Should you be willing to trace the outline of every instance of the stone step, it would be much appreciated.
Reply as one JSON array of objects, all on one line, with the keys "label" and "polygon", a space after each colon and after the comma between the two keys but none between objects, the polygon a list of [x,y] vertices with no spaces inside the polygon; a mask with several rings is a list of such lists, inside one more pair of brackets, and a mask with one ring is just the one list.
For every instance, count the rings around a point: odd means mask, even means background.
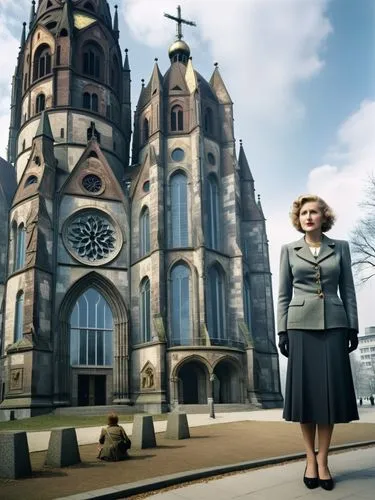
[{"label": "stone step", "polygon": [[105,415],[109,413],[114,412],[118,414],[127,414],[144,413],[135,406],[133,405],[104,405],[100,406],[87,406],[67,407],[63,407],[57,408],[53,410],[52,414],[57,415],[87,415],[85,416]]},{"label": "stone step", "polygon": [[[216,413],[225,413],[245,411],[253,411],[262,409],[261,407],[251,404],[241,404],[237,403],[231,404],[223,404],[215,403],[214,408]],[[208,404],[178,404],[178,410],[185,413],[190,414],[209,413],[209,408]]]}]

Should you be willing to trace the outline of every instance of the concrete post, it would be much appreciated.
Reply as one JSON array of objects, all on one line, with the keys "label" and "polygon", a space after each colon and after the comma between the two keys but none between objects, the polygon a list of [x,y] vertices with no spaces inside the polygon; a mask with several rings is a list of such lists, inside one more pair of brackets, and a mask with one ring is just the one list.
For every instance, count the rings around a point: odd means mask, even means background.
[{"label": "concrete post", "polygon": [[15,479],[30,476],[31,474],[31,466],[26,431],[4,431],[0,433],[0,477],[4,478]]},{"label": "concrete post", "polygon": [[132,444],[132,448],[137,448],[141,449],[148,448],[152,448],[156,447],[156,442],[152,415],[135,415],[134,418],[132,433],[131,438]]}]

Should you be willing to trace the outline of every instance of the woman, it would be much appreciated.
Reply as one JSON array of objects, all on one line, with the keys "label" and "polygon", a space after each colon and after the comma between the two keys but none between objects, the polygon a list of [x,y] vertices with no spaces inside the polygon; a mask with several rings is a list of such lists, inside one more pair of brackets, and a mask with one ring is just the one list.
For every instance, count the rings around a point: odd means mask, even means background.
[{"label": "woman", "polygon": [[100,445],[101,445],[98,457],[103,460],[114,461],[123,460],[128,457],[127,451],[130,447],[131,442],[122,426],[118,425],[118,415],[115,413],[109,413],[107,421],[108,425],[106,428],[102,428],[99,440]]},{"label": "woman", "polygon": [[[294,227],[305,235],[299,240],[283,246],[281,250],[278,307],[278,330],[280,351],[288,360],[285,401],[283,416],[287,421],[300,422],[307,460],[303,480],[309,490],[320,486],[327,491],[335,486],[328,467],[328,453],[334,424],[359,420],[348,353],[358,348],[358,325],[356,299],[352,273],[349,246],[346,241],[329,239],[324,233],[330,230],[334,223],[335,217],[330,207],[319,196],[305,195],[293,202],[291,217]],[[314,454],[316,429],[318,434],[318,453]]]}]

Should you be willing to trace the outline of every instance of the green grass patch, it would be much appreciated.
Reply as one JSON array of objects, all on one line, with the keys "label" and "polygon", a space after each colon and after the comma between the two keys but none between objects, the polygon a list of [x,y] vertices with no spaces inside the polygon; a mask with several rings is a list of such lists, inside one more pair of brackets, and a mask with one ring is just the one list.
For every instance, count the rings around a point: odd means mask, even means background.
[{"label": "green grass patch", "polygon": [[[58,415],[50,414],[24,419],[4,422],[0,422],[0,431],[5,430],[43,431],[56,427],[73,427],[77,428],[82,427],[91,427],[106,426],[107,413],[101,415],[90,416],[80,415]],[[132,423],[134,418],[134,414],[119,414],[119,423]],[[153,415],[153,420],[166,420],[168,414],[159,414],[157,415]]]}]

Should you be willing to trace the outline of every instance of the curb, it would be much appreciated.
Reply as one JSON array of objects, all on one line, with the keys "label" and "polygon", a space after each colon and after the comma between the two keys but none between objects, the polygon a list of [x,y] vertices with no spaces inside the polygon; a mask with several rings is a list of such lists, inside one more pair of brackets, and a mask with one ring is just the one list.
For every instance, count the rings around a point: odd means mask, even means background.
[{"label": "curb", "polygon": [[[157,477],[135,482],[122,484],[111,487],[89,491],[69,496],[61,497],[54,500],[90,500],[94,499],[101,500],[108,500],[125,498],[135,495],[154,491],[179,484],[196,480],[213,477],[222,474],[253,469],[297,460],[305,457],[305,453],[295,453],[297,454],[285,455],[259,460],[249,461],[226,465],[193,470],[164,476]],[[375,445],[375,440],[350,443],[334,446],[330,448],[331,452],[347,450]]]}]

